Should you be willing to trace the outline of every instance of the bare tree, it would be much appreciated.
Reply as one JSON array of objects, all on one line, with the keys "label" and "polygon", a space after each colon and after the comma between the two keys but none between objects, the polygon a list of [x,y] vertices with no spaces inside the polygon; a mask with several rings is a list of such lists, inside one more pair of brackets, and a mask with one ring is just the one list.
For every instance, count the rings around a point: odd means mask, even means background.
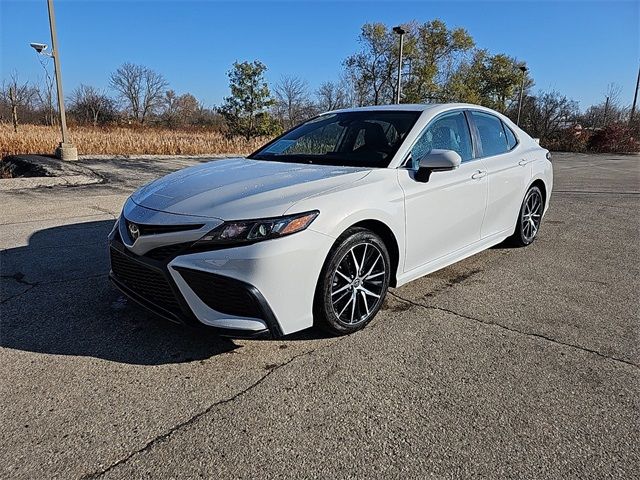
[{"label": "bare tree", "polygon": [[164,77],[160,74],[146,67],[129,63],[125,63],[113,73],[110,78],[110,84],[112,88],[118,92],[120,96],[125,102],[132,115],[139,123],[143,124],[150,114],[154,114],[162,102],[163,94],[168,84]]},{"label": "bare tree", "polygon": [[347,87],[348,86],[334,82],[328,81],[320,85],[320,87],[316,90],[315,94],[317,101],[317,105],[320,111],[328,111],[349,107],[348,91]]},{"label": "bare tree", "polygon": [[45,77],[42,83],[37,87],[35,91],[41,106],[41,109],[44,110],[44,122],[46,125],[53,126],[56,121],[57,116],[55,115],[56,111],[54,104],[54,85],[51,77]]},{"label": "bare tree", "polygon": [[0,93],[1,98],[10,105],[12,122],[13,124],[14,132],[18,132],[18,117],[19,109],[28,108],[36,94],[36,90],[28,82],[20,83],[18,76],[15,72],[11,74],[9,82],[3,82],[2,89]]},{"label": "bare tree", "polygon": [[555,91],[541,92],[536,96],[528,97],[526,107],[523,105],[524,123],[525,129],[534,137],[540,138],[544,141],[549,139],[556,135],[563,129],[574,123],[578,116],[578,107],[576,102]]},{"label": "bare tree", "polygon": [[602,124],[606,127],[610,120],[619,121],[622,113],[620,108],[621,86],[615,83],[611,83],[607,85],[607,89],[605,95],[605,99],[602,118]]},{"label": "bare tree", "polygon": [[622,92],[622,88],[619,84],[615,83],[611,83],[607,85],[606,95],[609,99],[610,105],[614,107],[619,107],[620,103],[620,100]]},{"label": "bare tree", "polygon": [[629,108],[621,105],[621,94],[622,90],[620,86],[614,83],[608,84],[604,96],[604,101],[598,104],[589,106],[581,116],[580,120],[583,126],[591,128],[601,128],[607,126],[608,124],[621,122],[628,118],[629,112]]},{"label": "bare tree", "polygon": [[165,92],[163,99],[162,112],[160,116],[162,122],[171,128],[188,124],[195,122],[199,113],[201,112],[202,107],[196,98],[192,94],[188,93],[181,95],[177,95],[172,89]]},{"label": "bare tree", "polygon": [[311,114],[313,109],[312,103],[309,98],[307,82],[298,77],[292,76],[283,76],[274,88],[275,97],[276,101],[275,106],[276,116],[280,118],[285,128],[290,128],[299,123]]},{"label": "bare tree", "polygon": [[49,57],[38,56],[39,61],[44,71],[45,75],[43,81],[37,88],[37,95],[44,112],[44,123],[50,126],[54,125],[56,119],[54,103],[54,80],[50,73],[48,65]]},{"label": "bare tree", "polygon": [[82,84],[71,93],[70,100],[70,112],[83,122],[90,123],[94,126],[109,120],[115,116],[115,106],[113,100],[107,96],[104,92],[93,87]]}]

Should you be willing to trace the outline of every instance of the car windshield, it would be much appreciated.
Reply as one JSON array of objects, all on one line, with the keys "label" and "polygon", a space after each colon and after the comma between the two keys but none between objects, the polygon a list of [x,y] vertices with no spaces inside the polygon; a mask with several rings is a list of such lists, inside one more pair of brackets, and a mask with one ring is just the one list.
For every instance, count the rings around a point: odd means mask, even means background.
[{"label": "car windshield", "polygon": [[297,127],[271,142],[248,157],[259,160],[344,166],[386,168],[404,139],[415,123],[421,112],[417,111],[357,111],[354,112],[331,113],[319,116]]}]

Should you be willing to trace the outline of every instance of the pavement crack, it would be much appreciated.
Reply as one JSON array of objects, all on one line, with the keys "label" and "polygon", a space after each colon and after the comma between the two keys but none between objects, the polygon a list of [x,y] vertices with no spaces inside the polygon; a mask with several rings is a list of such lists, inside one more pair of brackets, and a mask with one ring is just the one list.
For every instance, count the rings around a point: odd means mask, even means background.
[{"label": "pavement crack", "polygon": [[17,294],[11,296],[1,301],[0,300],[0,305],[7,303],[12,300],[18,298],[22,296],[38,285],[36,284],[32,285],[30,285],[23,291]]},{"label": "pavement crack", "polygon": [[88,280],[96,278],[105,277],[109,274],[106,273],[97,273],[99,274],[85,275],[87,276],[69,278],[60,280],[54,280],[46,282],[40,282],[36,285],[42,286],[56,284],[67,283],[80,280]]},{"label": "pavement crack", "polygon": [[40,286],[45,286],[54,284],[58,284],[81,280],[86,280],[108,276],[106,273],[94,274],[81,277],[70,278],[61,280],[55,280],[44,282],[31,282],[24,280],[25,275],[20,272],[16,272],[15,274],[9,275],[0,275],[0,278],[5,279],[5,278],[14,280],[20,284],[29,287],[17,294],[11,296],[1,301],[0,300],[0,305],[7,303],[12,300],[21,297],[34,288]]},{"label": "pavement crack", "polygon": [[18,298],[22,296],[40,284],[39,282],[30,282],[25,280],[25,276],[22,272],[17,272],[10,275],[0,275],[0,279],[9,279],[13,280],[19,284],[27,286],[26,289],[1,301],[0,300],[0,305],[7,303],[12,300]]},{"label": "pavement crack", "polygon": [[112,219],[116,220],[117,218],[115,214],[107,209],[102,208],[94,205],[90,205],[89,207],[90,209],[98,211],[110,216]]},{"label": "pavement crack", "polygon": [[510,332],[526,336],[541,339],[559,345],[583,351],[587,353],[594,354],[603,358],[628,365],[640,369],[640,365],[630,361],[616,357],[610,356],[589,348],[578,345],[565,342],[541,334],[519,330],[499,323],[470,316],[456,312],[447,308],[430,305],[426,305],[403,297],[393,292],[387,292],[391,295],[399,300],[422,308],[440,311],[451,314],[455,316],[483,324],[497,327]]},{"label": "pavement crack", "polygon": [[640,192],[636,191],[601,191],[579,190],[553,190],[553,194],[584,194],[607,195],[613,195],[617,196],[632,195],[640,195]]},{"label": "pavement crack", "polygon": [[290,364],[299,358],[310,355],[320,349],[326,348],[340,340],[337,340],[326,345],[298,354],[281,364],[268,369],[264,375],[242,390],[228,398],[215,402],[203,410],[194,414],[186,420],[175,425],[165,432],[148,441],[143,447],[133,451],[121,459],[103,469],[83,475],[80,479],[85,480],[97,479],[101,477],[105,474],[119,466],[124,464],[137,455],[147,452],[157,444],[166,441],[176,432],[194,423],[199,419],[213,410],[217,407],[233,402],[239,398],[255,389],[265,381],[274,373]]},{"label": "pavement crack", "polygon": [[28,281],[23,278],[25,278],[25,274],[19,271],[15,273],[10,275],[0,275],[0,278],[7,279],[12,279],[21,284],[30,286],[32,287],[38,285],[38,282],[34,283]]}]

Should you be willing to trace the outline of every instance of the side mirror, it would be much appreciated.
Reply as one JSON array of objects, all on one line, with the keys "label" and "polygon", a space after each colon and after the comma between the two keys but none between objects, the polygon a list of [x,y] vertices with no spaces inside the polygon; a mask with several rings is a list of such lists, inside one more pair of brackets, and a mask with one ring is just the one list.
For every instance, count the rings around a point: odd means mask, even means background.
[{"label": "side mirror", "polygon": [[452,150],[432,149],[431,151],[420,158],[418,166],[418,171],[416,172],[415,179],[422,182],[427,182],[429,179],[432,172],[437,171],[444,171],[453,170],[459,167],[462,161],[461,156],[456,152]]}]

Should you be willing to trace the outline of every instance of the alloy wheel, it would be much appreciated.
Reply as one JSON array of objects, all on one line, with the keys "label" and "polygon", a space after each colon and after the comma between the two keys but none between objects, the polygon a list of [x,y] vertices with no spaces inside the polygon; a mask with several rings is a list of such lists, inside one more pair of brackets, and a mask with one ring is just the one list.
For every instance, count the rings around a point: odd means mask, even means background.
[{"label": "alloy wheel", "polygon": [[529,244],[535,237],[538,231],[540,225],[543,205],[541,193],[538,189],[531,189],[526,196],[522,210],[521,226],[523,239]]},{"label": "alloy wheel", "polygon": [[351,247],[339,262],[333,274],[331,284],[331,300],[334,312],[339,321],[348,325],[355,325],[367,321],[372,313],[376,312],[383,295],[387,271],[387,267],[383,254],[377,246],[369,242],[364,242]]}]

